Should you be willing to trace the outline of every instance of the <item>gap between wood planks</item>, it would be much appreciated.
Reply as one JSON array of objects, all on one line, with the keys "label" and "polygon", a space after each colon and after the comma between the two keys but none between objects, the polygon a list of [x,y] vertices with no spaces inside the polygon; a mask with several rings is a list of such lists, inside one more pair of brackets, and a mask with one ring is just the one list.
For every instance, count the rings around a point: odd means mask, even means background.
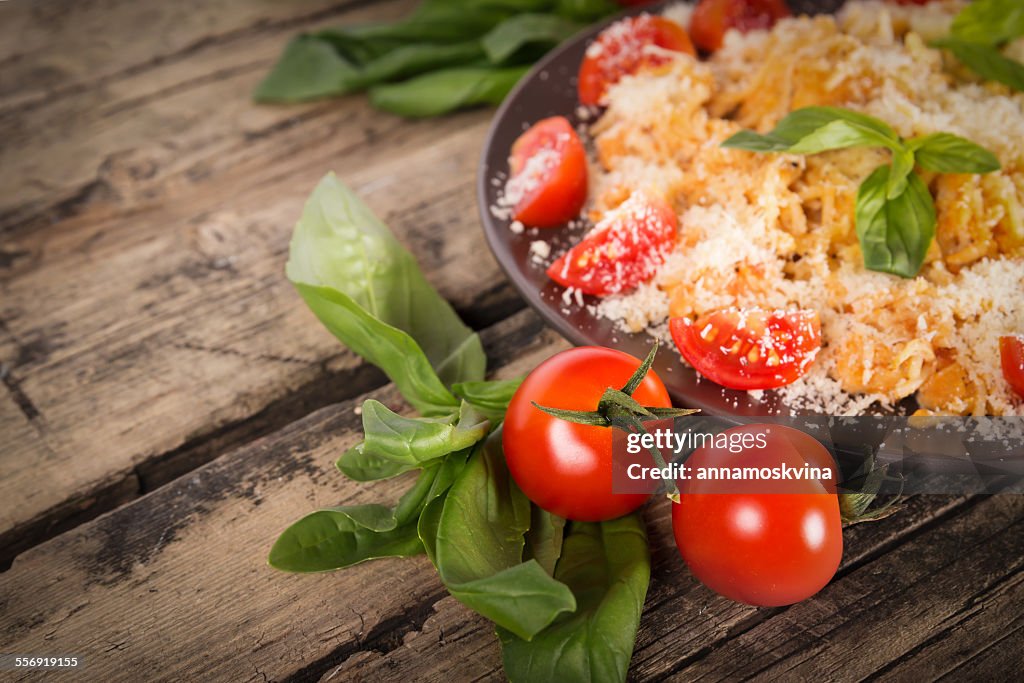
[{"label": "gap between wood planks", "polygon": [[[184,444],[135,466],[131,472],[119,480],[105,483],[81,498],[69,500],[29,524],[0,535],[0,572],[8,571],[18,554],[163,486],[226,453],[274,432],[326,406],[364,394],[385,385],[388,381],[384,374],[365,362],[355,370],[330,371],[324,361],[322,374],[312,381],[273,401],[257,413],[189,438]],[[522,300],[514,298],[506,302],[497,301],[487,310],[474,309],[471,316],[461,310],[459,315],[481,333],[486,347],[498,344],[498,340],[488,339],[494,332],[490,329],[526,308]],[[5,387],[9,390],[7,375],[3,373]]]}]

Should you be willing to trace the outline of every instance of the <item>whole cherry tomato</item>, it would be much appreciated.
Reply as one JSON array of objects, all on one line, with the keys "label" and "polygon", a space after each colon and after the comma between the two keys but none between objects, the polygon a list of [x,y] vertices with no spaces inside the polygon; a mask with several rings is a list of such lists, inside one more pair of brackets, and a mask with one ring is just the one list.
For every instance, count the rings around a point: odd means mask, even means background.
[{"label": "whole cherry tomato", "polygon": [[[602,521],[622,516],[636,509],[646,501],[648,494],[613,494],[612,428],[577,424],[551,416],[533,405],[570,410],[594,411],[607,388],[621,389],[641,364],[639,359],[620,351],[599,347],[579,347],[558,353],[537,366],[522,383],[510,402],[503,425],[503,447],[511,475],[528,498],[548,512],[575,521]],[[650,370],[632,396],[643,406],[670,407],[671,402],[663,382]]]},{"label": "whole cherry tomato", "polygon": [[673,505],[673,529],[677,547],[694,576],[711,589],[731,599],[758,606],[779,606],[801,601],[820,591],[834,576],[842,556],[842,525],[838,497],[834,494],[835,468],[831,455],[819,442],[799,430],[779,425],[746,425],[726,430],[725,434],[764,436],[763,447],[749,447],[737,453],[724,448],[701,447],[685,461],[694,473],[698,467],[800,467],[832,468],[831,481],[815,479],[779,481],[698,480],[691,478],[680,483],[680,502]]}]

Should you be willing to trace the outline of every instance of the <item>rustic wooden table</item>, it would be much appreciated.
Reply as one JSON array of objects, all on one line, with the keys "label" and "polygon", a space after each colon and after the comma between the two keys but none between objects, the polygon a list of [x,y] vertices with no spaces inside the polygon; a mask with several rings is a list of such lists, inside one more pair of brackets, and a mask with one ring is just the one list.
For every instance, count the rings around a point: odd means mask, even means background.
[{"label": "rustic wooden table", "polygon": [[[81,655],[87,663],[80,680],[468,680],[501,678],[499,652],[491,628],[446,594],[425,558],[372,562],[332,575],[296,576],[277,573],[264,564],[269,545],[285,525],[317,505],[394,500],[405,481],[356,486],[333,471],[332,460],[359,437],[355,407],[367,396],[398,403],[382,375],[346,351],[318,324],[283,277],[288,239],[305,197],[325,170],[334,169],[362,195],[417,255],[428,277],[482,335],[498,375],[517,375],[565,345],[526,308],[489,256],[479,227],[472,184],[490,110],[413,123],[372,111],[362,97],[291,107],[254,106],[248,95],[290,36],[306,28],[399,16],[414,4],[405,0],[180,0],[176,2],[10,0],[0,6],[0,488],[0,652]],[[654,576],[630,673],[640,679],[1009,679],[1020,675],[1024,641],[1024,496],[968,497],[919,496],[898,516],[847,531],[844,562],[836,580],[815,598],[786,609],[755,609],[719,598],[689,576],[672,545],[665,505],[651,506],[647,515],[654,545]]]}]

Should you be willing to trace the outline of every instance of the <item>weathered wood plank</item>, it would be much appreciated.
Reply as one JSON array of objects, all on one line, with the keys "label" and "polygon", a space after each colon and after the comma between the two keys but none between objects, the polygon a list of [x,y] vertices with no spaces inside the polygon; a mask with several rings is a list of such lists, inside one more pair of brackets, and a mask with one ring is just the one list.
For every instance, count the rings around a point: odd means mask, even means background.
[{"label": "weathered wood plank", "polygon": [[[275,572],[265,565],[266,554],[277,533],[300,515],[321,505],[394,501],[410,479],[357,485],[334,471],[333,460],[359,438],[355,401],[327,407],[275,434],[217,460],[136,501],[22,554],[0,578],[0,651],[75,651],[87,657],[89,679],[236,680],[250,676],[277,680],[305,671],[304,676],[321,675],[307,666],[327,667],[364,648],[396,646],[404,633],[419,629],[445,593],[425,559],[376,561],[331,574],[296,576]],[[487,331],[487,344],[503,377],[521,374],[551,353],[568,346],[529,312],[523,312]],[[388,387],[373,396],[395,406],[395,393]]]},{"label": "weathered wood plank", "polygon": [[[31,209],[34,186],[55,204],[41,213],[7,213],[0,265],[0,363],[38,437],[2,454],[13,472],[0,483],[0,496],[13,502],[0,530],[0,563],[70,521],[83,506],[93,514],[181,474],[225,448],[280,427],[307,412],[379,384],[381,375],[362,367],[313,321],[282,276],[290,231],[304,199],[321,174],[332,167],[363,194],[418,256],[428,276],[473,325],[485,326],[522,306],[485,249],[476,218],[473,184],[479,147],[489,114],[480,112],[413,124],[372,111],[361,97],[294,108],[253,106],[248,99],[251,89],[295,27],[275,32],[249,32],[117,79],[102,93],[71,93],[22,118],[0,120],[0,135],[30,147],[0,150],[0,190]],[[330,21],[363,20],[380,15],[376,6],[354,10]],[[30,484],[34,477],[53,483],[44,489]],[[383,3],[390,13],[411,4]],[[65,204],[68,192],[82,201]]]},{"label": "weathered wood plank", "polygon": [[[972,595],[968,601],[958,600],[964,609],[935,628],[937,632],[926,641],[878,672],[877,681],[904,681],[910,678],[938,680],[947,675],[958,680],[1000,680],[1000,673],[1007,674],[1008,653],[1016,652],[1019,660],[1024,649],[1020,645],[1024,624],[1024,572],[1018,570],[1013,576],[981,595]],[[987,669],[991,675],[976,675]]]},{"label": "weathered wood plank", "polygon": [[[699,583],[685,568],[672,539],[670,507],[656,500],[645,508],[652,547],[652,580],[630,670],[634,680],[659,680],[688,661],[700,659],[714,647],[730,653],[731,637],[779,610],[753,608],[722,598]],[[435,606],[436,612],[420,631],[407,634],[401,648],[380,652],[364,651],[330,671],[345,679],[397,682],[411,678],[440,681],[462,674],[464,663],[473,660],[472,677],[500,677],[500,655],[490,623],[442,603]],[[921,527],[941,515],[949,513],[965,503],[966,497],[944,498],[920,496],[909,501],[907,508],[899,515],[878,524],[856,527],[846,530],[844,560],[837,581],[859,563],[913,537]],[[433,647],[444,653],[431,659],[422,654]],[[843,651],[844,643],[836,643],[837,648]]]},{"label": "weathered wood plank", "polygon": [[[1011,495],[976,498],[958,514],[856,570],[823,590],[817,599],[798,604],[776,614],[697,661],[674,672],[675,681],[718,681],[754,678],[761,680],[862,680],[973,613],[981,621],[1006,619],[977,609],[977,603],[998,605],[1020,613],[1020,602],[1012,602],[1013,588],[1019,584],[1019,574],[1024,565],[1024,497]],[[1002,651],[1004,666],[1020,663],[1020,652]],[[928,653],[921,649],[919,662],[928,659]]]}]

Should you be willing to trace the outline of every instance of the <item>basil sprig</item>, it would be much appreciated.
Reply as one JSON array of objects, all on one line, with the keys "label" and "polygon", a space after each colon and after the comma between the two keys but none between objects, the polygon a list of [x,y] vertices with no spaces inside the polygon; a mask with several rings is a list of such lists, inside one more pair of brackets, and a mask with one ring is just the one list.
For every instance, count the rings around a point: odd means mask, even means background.
[{"label": "basil sprig", "polygon": [[1002,83],[1017,91],[1024,91],[1024,65],[1004,55],[1001,50],[1007,43],[1024,35],[1024,4],[1017,0],[975,0],[964,8],[953,20],[948,36],[931,41],[930,46],[948,49],[962,64],[983,78]]},{"label": "basil sprig", "polygon": [[321,181],[307,203],[292,238],[287,274],[314,313],[339,340],[383,370],[420,417],[399,414],[372,399],[362,404],[363,441],[345,452],[336,463],[341,472],[358,481],[384,479],[419,469],[418,478],[394,506],[371,504],[330,507],[312,512],[283,531],[267,558],[272,567],[291,572],[322,572],[377,558],[426,553],[451,595],[498,626],[506,671],[511,680],[625,680],[650,574],[650,560],[642,521],[637,514],[598,524],[571,524],[532,505],[510,476],[502,453],[500,424],[519,381],[484,381],[486,360],[479,340],[426,280],[412,257],[363,203],[331,173]]},{"label": "basil sprig", "polygon": [[918,274],[935,233],[936,217],[933,199],[926,185],[914,171],[915,165],[927,170],[942,173],[987,173],[1000,169],[999,161],[990,151],[964,138],[948,133],[937,133],[904,140],[885,122],[858,112],[832,107],[809,107],[794,111],[782,119],[774,130],[766,134],[743,130],[721,143],[723,147],[752,151],[808,154],[853,147],[883,147],[892,153],[892,162],[879,167],[862,182],[857,195],[855,214],[856,230],[863,255],[865,268],[910,278]]},{"label": "basil sprig", "polygon": [[379,109],[409,117],[429,117],[472,106],[499,103],[537,58],[593,21],[620,10],[613,0],[424,0],[408,18],[395,22],[345,26],[298,35],[288,44],[276,64],[255,91],[254,98],[261,102],[297,102],[369,90],[371,104]]}]

